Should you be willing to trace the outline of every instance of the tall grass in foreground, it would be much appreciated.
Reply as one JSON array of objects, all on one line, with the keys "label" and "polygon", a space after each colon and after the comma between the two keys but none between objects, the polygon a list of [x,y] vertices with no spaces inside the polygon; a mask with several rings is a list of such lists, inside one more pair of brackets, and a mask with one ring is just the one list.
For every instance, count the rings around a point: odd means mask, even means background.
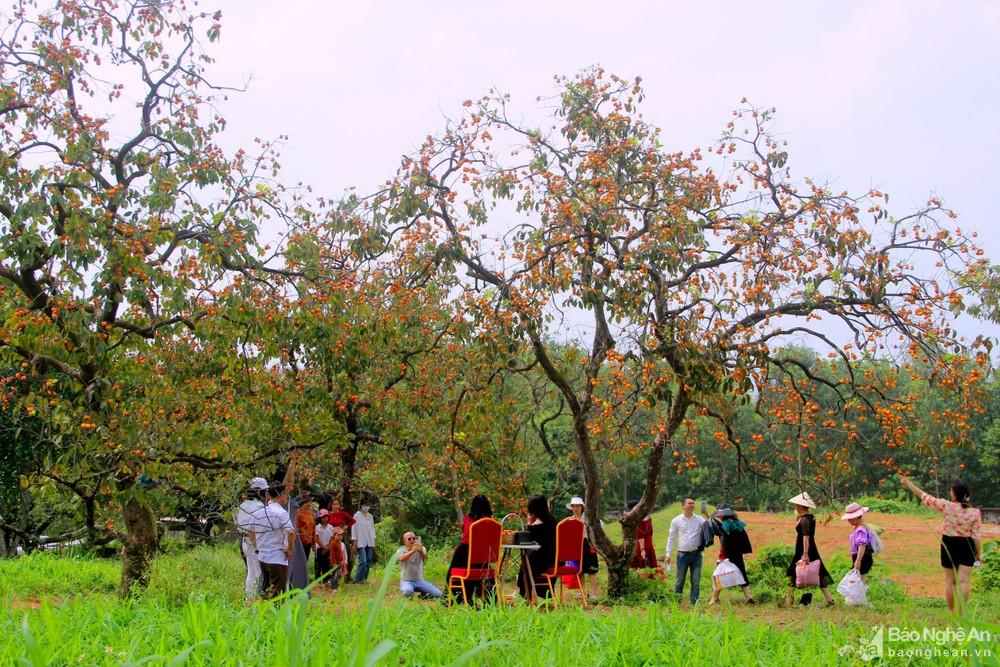
[{"label": "tall grass in foreground", "polygon": [[[855,623],[816,623],[793,630],[777,630],[763,623],[747,623],[731,616],[718,618],[657,605],[644,610],[617,609],[611,614],[592,614],[574,608],[546,613],[525,608],[474,610],[424,606],[418,603],[396,605],[378,612],[371,627],[371,651],[365,637],[365,615],[328,613],[301,597],[281,606],[263,605],[250,609],[192,599],[179,608],[166,608],[154,602],[118,603],[104,599],[77,599],[56,607],[46,606],[23,615],[4,613],[0,631],[9,640],[0,652],[0,664],[49,665],[269,665],[273,666],[403,664],[439,665],[455,663],[473,649],[473,664],[582,665],[727,665],[842,664],[853,657],[843,651],[871,634],[869,628]],[[943,659],[935,664],[967,664],[964,659]]]},{"label": "tall grass in foreground", "polygon": [[[802,610],[793,617],[778,609],[762,609],[753,621],[702,610],[682,611],[669,602],[585,612],[574,606],[545,612],[524,607],[473,609],[399,599],[387,590],[395,587],[395,570],[387,566],[377,594],[368,587],[353,587],[339,599],[293,595],[280,604],[264,603],[245,608],[240,601],[238,558],[229,548],[205,549],[157,559],[151,589],[139,600],[119,601],[112,595],[118,572],[116,563],[40,556],[0,563],[0,635],[6,640],[0,647],[0,665],[265,665],[272,666],[408,664],[543,665],[727,665],[842,664],[861,663],[853,649],[872,636],[871,623],[915,627],[923,623],[908,616],[917,609],[902,607],[890,615],[852,610]],[[62,600],[26,601],[22,594],[37,585]],[[1000,655],[995,639],[990,646],[977,641],[953,648],[991,648]],[[933,664],[969,664],[965,657],[943,657]],[[997,625],[972,620],[970,624],[1000,636]],[[928,664],[922,657],[890,661],[894,664]],[[354,602],[371,595],[367,608]],[[772,615],[787,627],[772,626]],[[85,589],[89,595],[67,595]]]}]

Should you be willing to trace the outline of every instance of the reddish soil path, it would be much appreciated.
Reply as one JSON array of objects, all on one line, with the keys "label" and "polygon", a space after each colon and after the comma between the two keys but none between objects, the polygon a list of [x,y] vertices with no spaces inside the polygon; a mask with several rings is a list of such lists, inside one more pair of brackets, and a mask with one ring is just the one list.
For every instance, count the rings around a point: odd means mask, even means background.
[{"label": "reddish soil path", "polygon": [[[885,544],[885,552],[878,557],[876,568],[882,569],[911,596],[939,596],[943,587],[939,556],[940,517],[935,516],[893,515],[870,512],[865,519],[885,530],[881,536]],[[777,544],[794,545],[795,538],[794,525],[795,520],[792,514],[781,514],[742,512],[739,517],[747,523],[747,531],[755,548]],[[828,559],[837,554],[849,555],[848,544],[851,527],[837,514],[824,524],[829,515],[819,513],[817,517],[817,544],[821,555]],[[1000,525],[984,525],[984,539],[1000,539]],[[714,551],[717,547],[708,550],[708,558],[714,560]],[[837,573],[831,573],[836,580]]]}]

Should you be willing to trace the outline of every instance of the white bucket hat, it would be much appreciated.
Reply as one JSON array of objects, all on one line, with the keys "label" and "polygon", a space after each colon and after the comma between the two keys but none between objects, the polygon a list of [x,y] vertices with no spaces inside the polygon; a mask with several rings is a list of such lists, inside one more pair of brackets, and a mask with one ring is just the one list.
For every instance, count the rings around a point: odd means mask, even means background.
[{"label": "white bucket hat", "polygon": [[789,499],[789,503],[810,508],[816,508],[816,505],[809,496],[807,492],[801,492],[801,493]]},{"label": "white bucket hat", "polygon": [[573,496],[569,502],[566,506],[567,509],[572,510],[572,505],[578,505],[585,506],[585,503],[582,497],[577,496]]}]

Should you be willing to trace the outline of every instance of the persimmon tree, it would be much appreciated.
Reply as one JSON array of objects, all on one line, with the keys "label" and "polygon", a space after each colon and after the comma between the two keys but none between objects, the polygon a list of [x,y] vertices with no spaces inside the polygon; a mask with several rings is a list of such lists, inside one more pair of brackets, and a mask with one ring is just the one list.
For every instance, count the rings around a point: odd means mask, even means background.
[{"label": "persimmon tree", "polygon": [[283,256],[286,270],[292,274],[280,285],[286,301],[281,318],[261,315],[259,348],[294,376],[304,400],[329,417],[332,439],[328,446],[303,460],[303,473],[336,482],[343,508],[355,507],[355,489],[365,466],[381,459],[392,460],[420,446],[423,433],[414,433],[407,417],[410,407],[434,402],[421,378],[421,364],[427,355],[441,355],[458,324],[446,302],[447,289],[427,280],[413,264],[395,260],[386,240],[351,216],[348,202],[294,231]]},{"label": "persimmon tree", "polygon": [[297,275],[287,283],[288,316],[265,325],[260,347],[297,376],[309,401],[331,417],[335,436],[328,446],[316,450],[303,460],[304,472],[336,485],[343,507],[353,508],[359,486],[406,500],[408,490],[419,484],[458,504],[476,479],[492,481],[504,473],[489,453],[500,443],[495,431],[514,426],[475,418],[484,414],[483,402],[510,408],[510,399],[470,390],[478,382],[489,384],[497,376],[488,358],[496,356],[494,342],[471,338],[472,325],[452,302],[453,277],[439,270],[440,256],[407,252],[408,244],[391,243],[393,237],[409,238],[412,232],[403,218],[384,219],[372,224],[354,214],[360,202],[349,197],[331,214],[295,231],[284,255],[286,267]]},{"label": "persimmon tree", "polygon": [[272,146],[261,143],[258,154],[227,154],[216,142],[226,123],[215,107],[226,91],[205,78],[210,59],[201,44],[219,36],[219,16],[198,13],[182,3],[64,0],[51,9],[38,9],[33,2],[19,1],[10,8],[0,41],[0,285],[2,316],[0,351],[6,363],[18,363],[24,379],[43,378],[19,400],[19,406],[47,424],[49,440],[65,445],[54,464],[81,474],[68,482],[89,497],[110,485],[121,508],[121,522],[112,529],[123,545],[122,593],[145,583],[157,534],[144,490],[138,486],[148,442],[122,428],[128,405],[142,390],[126,380],[149,359],[159,341],[179,328],[194,329],[207,315],[212,293],[235,273],[265,272],[266,251],[257,244],[257,226],[268,217],[286,217],[281,190],[270,181],[278,169]]},{"label": "persimmon tree", "polygon": [[[876,356],[914,359],[932,369],[934,380],[968,397],[977,379],[957,371],[967,363],[986,364],[985,354],[960,339],[949,323],[965,303],[954,281],[980,262],[973,240],[949,226],[953,215],[936,200],[897,218],[887,213],[888,196],[876,191],[853,195],[791,178],[787,148],[768,133],[772,112],[747,106],[738,111],[714,151],[666,151],[659,131],[640,116],[641,85],[597,70],[561,81],[550,129],[539,129],[508,112],[509,98],[497,93],[467,104],[468,113],[406,160],[391,187],[373,203],[373,211],[405,211],[423,233],[413,240],[459,262],[469,311],[482,328],[500,327],[525,342],[572,417],[574,442],[586,489],[587,511],[595,545],[608,562],[611,595],[624,594],[635,526],[653,507],[666,464],[692,468],[698,459],[683,447],[685,433],[699,416],[717,420],[719,446],[734,448],[744,464],[755,443],[738,441],[725,426],[737,405],[750,402],[762,386],[781,398],[760,411],[770,423],[795,424],[799,435],[786,444],[789,454],[808,446],[818,429],[839,428],[849,446],[864,419],[882,424],[885,466],[892,466],[891,448],[904,445],[916,416],[907,400],[884,390],[891,378],[855,372],[860,362]],[[600,526],[602,487],[599,458],[621,450],[645,460],[644,491],[636,508],[622,517],[623,542],[614,544]],[[809,367],[778,351],[791,342],[815,345],[837,363]],[[551,340],[585,329],[585,353],[576,361],[553,356]],[[836,416],[817,413],[815,395],[822,391],[835,393]],[[653,411],[652,427],[635,428],[638,409]]]}]

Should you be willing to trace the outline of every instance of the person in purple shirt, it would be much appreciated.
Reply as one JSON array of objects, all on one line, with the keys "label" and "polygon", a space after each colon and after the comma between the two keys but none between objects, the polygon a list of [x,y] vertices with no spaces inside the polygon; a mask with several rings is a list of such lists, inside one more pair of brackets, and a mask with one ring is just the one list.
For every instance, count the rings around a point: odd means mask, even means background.
[{"label": "person in purple shirt", "polygon": [[850,503],[845,509],[842,519],[848,521],[854,529],[849,537],[850,544],[852,567],[860,573],[863,581],[867,583],[867,576],[873,565],[872,532],[864,520],[864,514],[871,510],[867,507],[863,507],[857,503]]}]

